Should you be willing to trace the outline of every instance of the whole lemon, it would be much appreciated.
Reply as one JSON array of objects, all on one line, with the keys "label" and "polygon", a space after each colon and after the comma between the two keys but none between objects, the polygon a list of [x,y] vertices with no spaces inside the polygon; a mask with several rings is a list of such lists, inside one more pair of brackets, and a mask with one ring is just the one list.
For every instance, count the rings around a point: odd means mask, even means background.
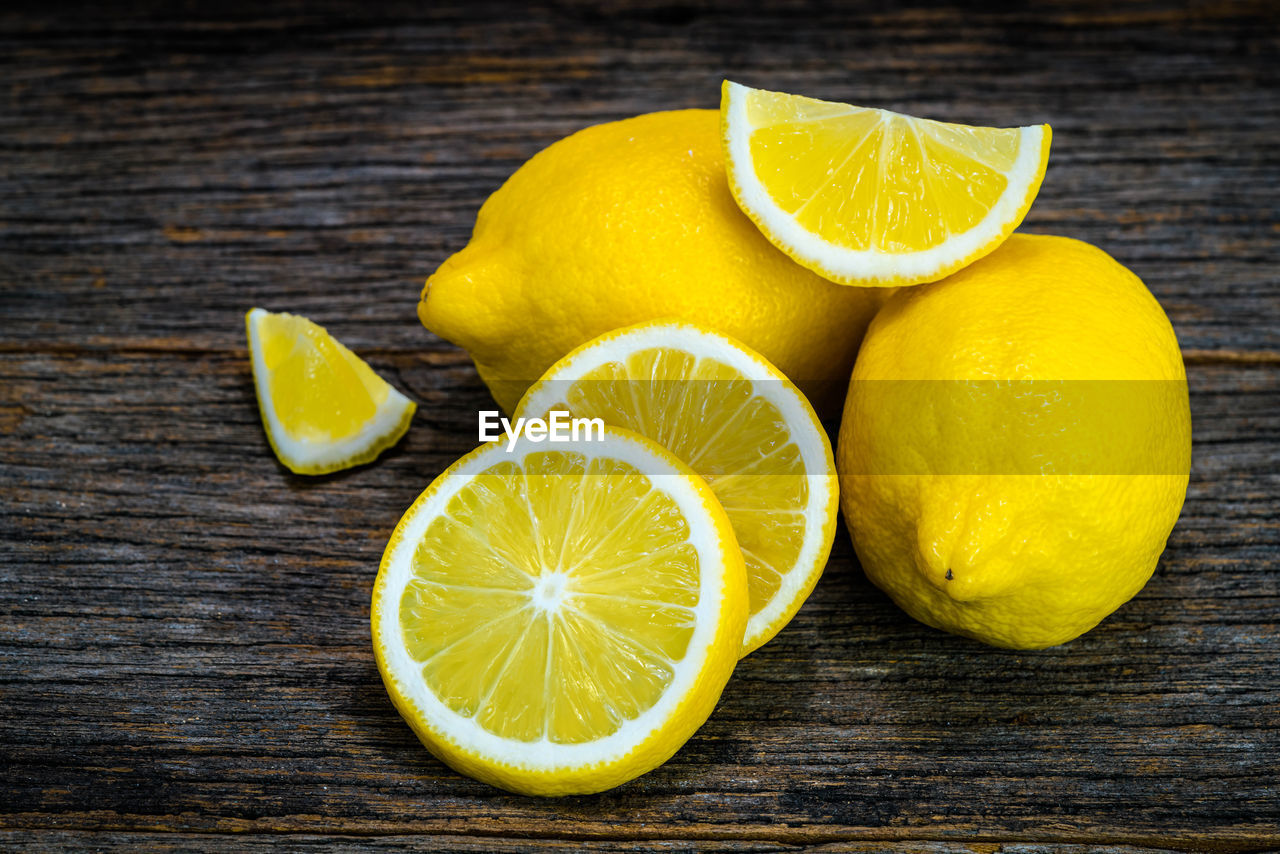
[{"label": "whole lemon", "polygon": [[818,406],[837,407],[865,328],[886,295],[877,290],[839,286],[806,270],[775,249],[739,209],[730,192],[722,157],[718,110],[687,110],[656,113],[590,127],[552,144],[525,163],[481,208],[470,243],[428,278],[417,311],[426,328],[468,351],[497,402],[510,413],[527,387],[557,360],[584,342],[616,328],[663,317],[698,322],[743,341],[779,367]]},{"label": "whole lemon", "polygon": [[1137,277],[1097,247],[1063,237],[1015,235],[990,255],[944,280],[896,292],[873,321],[855,364],[840,430],[837,457],[843,512],[865,573],[910,615],[929,625],[1005,648],[1042,648],[1077,638],[1134,595],[1150,579],[1185,498],[1190,462],[1190,419],[1185,372],[1174,331],[1157,301]]}]

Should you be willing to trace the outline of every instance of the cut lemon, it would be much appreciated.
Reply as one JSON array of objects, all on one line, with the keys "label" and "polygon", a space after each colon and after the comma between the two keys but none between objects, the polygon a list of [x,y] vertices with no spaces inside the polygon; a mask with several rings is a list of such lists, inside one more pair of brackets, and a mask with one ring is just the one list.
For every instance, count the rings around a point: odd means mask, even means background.
[{"label": "cut lemon", "polygon": [[688,323],[654,322],[616,330],[581,346],[552,367],[526,394],[517,408],[516,417],[541,417],[553,411],[566,411],[574,417],[599,418],[655,440],[688,464],[706,480],[727,513],[746,563],[751,615],[744,633],[741,655],[748,654],[776,635],[798,611],[820,577],[832,547],[838,510],[838,484],[829,440],[807,400],[778,369],[743,345],[707,329]]},{"label": "cut lemon", "polygon": [[386,548],[374,588],[371,616],[375,658],[396,708],[431,752],[462,773],[511,791],[539,795],[583,794],[605,790],[653,769],[672,755],[710,715],[733,669],[747,609],[744,568],[727,518],[703,480],[668,452],[640,436],[609,427],[590,441],[539,445],[528,439],[485,445],[458,461],[428,487],[403,516]]},{"label": "cut lemon", "polygon": [[908,285],[938,280],[991,252],[1021,223],[1037,194],[1047,166],[1051,136],[1049,125],[1000,129],[942,123],[901,114],[750,88],[725,80],[722,91],[721,118],[728,177],[737,203],[772,243],[802,265],[837,283],[865,286]]},{"label": "cut lemon", "polygon": [[259,408],[269,442],[281,462],[296,474],[322,474],[368,462],[397,442],[407,429],[417,406],[375,374],[369,366],[318,325],[305,318],[286,313],[270,313],[256,307],[246,314],[248,342]]}]

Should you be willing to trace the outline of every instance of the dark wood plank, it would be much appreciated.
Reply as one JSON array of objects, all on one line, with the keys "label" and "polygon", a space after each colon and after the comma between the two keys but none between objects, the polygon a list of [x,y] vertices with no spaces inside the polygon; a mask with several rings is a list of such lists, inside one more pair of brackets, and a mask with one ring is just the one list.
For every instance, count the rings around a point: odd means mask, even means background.
[{"label": "dark wood plank", "polygon": [[[69,850],[112,850],[192,852],[234,850],[246,852],[264,851],[306,854],[319,850],[342,852],[470,851],[486,854],[507,854],[511,852],[582,851],[583,842],[575,841],[427,835],[371,837],[299,835],[293,836],[238,834],[126,833],[91,834],[80,832],[33,833],[28,831],[0,832],[0,847],[28,849],[39,846],[53,846]],[[997,850],[1003,854],[1153,854],[1169,850],[1123,845],[1028,844],[994,845],[986,843],[910,842],[895,843],[894,850],[903,854],[990,854]],[[592,842],[590,850],[606,852],[741,852],[746,853],[799,851],[798,846],[756,841],[698,839],[641,843],[633,840],[604,840]],[[885,843],[845,842],[820,846],[822,852],[883,852]]]},{"label": "dark wood plank", "polygon": [[[1280,332],[1277,16],[1269,4],[1056,3],[971,13],[943,4],[911,10],[570,2],[519,13],[499,4],[324,4],[272,8],[126,4],[0,13],[0,611],[0,848],[42,848],[543,850],[590,841],[607,850],[872,850],[891,841],[920,852],[1101,850],[1101,846],[1253,851],[1280,845]],[[465,355],[423,331],[413,313],[420,280],[465,240],[479,204],[527,155],[577,127],[651,109],[714,104],[722,77],[972,122],[1055,124],[1052,170],[1027,226],[1100,243],[1145,278],[1171,315],[1188,361],[1196,438],[1188,503],[1155,578],[1135,599],[1078,642],[1035,654],[995,650],[914,624],[864,579],[842,530],[824,580],[790,628],[740,666],[713,718],[668,765],[609,794],[547,802],[507,795],[454,774],[422,750],[386,700],[368,648],[368,599],[381,548],[400,513],[434,476],[474,444],[475,412],[489,401]],[[322,479],[295,478],[273,461],[258,422],[243,342],[242,313],[252,304],[313,315],[423,404],[406,440],[374,465]]]},{"label": "dark wood plank", "polygon": [[[469,18],[471,6],[397,9],[326,17],[254,17],[252,12],[177,14],[161,6],[147,19],[92,9],[40,21],[11,17],[0,28],[0,69],[9,83],[0,139],[0,234],[7,288],[1,305],[19,341],[222,347],[224,332],[249,303],[296,310],[325,322],[345,320],[352,345],[422,349],[432,339],[407,320],[424,277],[466,241],[479,205],[528,155],[584,125],[657,109],[716,106],[722,77],[967,122],[1014,125],[1046,120],[1056,127],[1051,168],[1026,228],[1095,241],[1139,273],[1162,300],[1187,348],[1280,351],[1275,194],[1278,52],[1272,7],[1263,3],[1205,5],[1184,16],[1173,6],[1135,4],[1126,11],[1062,4],[1023,14],[921,10],[888,15],[835,8],[788,15],[729,15],[734,4],[595,13],[584,4]],[[145,282],[145,300],[125,291]]]},{"label": "dark wood plank", "polygon": [[[1067,647],[1029,655],[996,650],[926,629],[906,618],[860,576],[843,531],[822,585],[787,632],[741,665],[713,719],[669,764],[614,793],[547,805],[497,792],[453,774],[421,750],[385,700],[368,645],[368,596],[386,534],[419,489],[466,448],[484,389],[469,370],[421,355],[374,355],[375,367],[429,401],[406,442],[377,464],[315,482],[287,474],[272,460],[259,426],[243,354],[9,354],[0,363],[10,403],[29,400],[6,439],[12,511],[3,516],[4,538],[23,547],[22,575],[0,589],[6,671],[0,738],[6,775],[0,794],[12,824],[87,829],[184,828],[327,832],[503,832],[505,826],[543,834],[553,816],[559,832],[594,838],[734,838],[816,842],[927,828],[945,838],[980,832],[1002,838],[1170,843],[1186,833],[1233,848],[1275,833],[1280,673],[1268,666],[1280,648],[1280,574],[1275,437],[1280,433],[1280,383],[1272,369],[1193,368],[1196,470],[1186,509],[1155,581],[1104,625]],[[43,737],[52,718],[59,737]]]},{"label": "dark wood plank", "polygon": [[[277,835],[228,834],[128,833],[90,834],[79,832],[35,833],[18,831],[0,834],[0,846],[18,848],[47,845],[76,850],[89,848],[192,852],[234,850],[248,852],[265,851],[308,854],[317,850],[354,852],[469,851],[502,854],[510,852],[550,852],[583,850],[580,841],[514,839],[497,837],[427,836],[422,835],[373,837],[299,835],[283,838]],[[1126,845],[1024,844],[957,843],[904,841],[895,843],[892,850],[901,854],[1046,854],[1156,854],[1170,850]],[[615,852],[740,852],[747,853],[800,851],[799,846],[755,841],[697,839],[676,841],[642,842],[631,840],[593,841],[592,851]],[[803,849],[844,854],[885,851],[885,844],[880,842],[841,842]]]}]

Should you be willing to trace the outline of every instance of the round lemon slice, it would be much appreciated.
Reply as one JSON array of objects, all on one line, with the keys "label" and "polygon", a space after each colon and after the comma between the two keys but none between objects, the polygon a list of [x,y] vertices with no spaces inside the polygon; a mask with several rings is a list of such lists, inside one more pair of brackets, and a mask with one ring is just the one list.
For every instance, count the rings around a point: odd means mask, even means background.
[{"label": "round lemon slice", "polygon": [[802,265],[837,283],[865,286],[908,285],[938,280],[991,252],[1021,223],[1037,194],[1047,166],[1051,136],[1049,125],[1008,128],[974,127],[933,121],[896,113],[756,89],[725,81],[722,88],[721,123],[729,182],[738,204],[772,243]]},{"label": "round lemon slice", "polygon": [[527,795],[561,795],[600,792],[645,773],[669,758],[710,715],[733,669],[747,612],[744,568],[727,518],[703,480],[668,452],[640,436],[607,427],[587,440],[559,444],[522,438],[513,443],[485,444],[454,464],[425,490],[400,520],[384,553],[372,596],[372,635],[377,663],[394,704],[428,749],[450,766],[490,784]]},{"label": "round lemon slice", "polygon": [[318,475],[369,462],[397,442],[409,427],[416,405],[374,373],[370,367],[318,325],[303,317],[254,308],[246,314],[247,337],[259,409],[269,442],[281,463],[297,474]]},{"label": "round lemon slice", "polygon": [[829,439],[807,400],[775,366],[740,343],[703,327],[681,322],[655,322],[614,330],[569,353],[530,388],[516,410],[516,417],[542,416],[560,410],[574,417],[597,418],[656,440],[706,479],[726,512],[746,562],[751,615],[745,628],[741,654],[745,656],[775,636],[794,616],[814,587],[825,566],[833,542],[838,511],[838,483]]}]

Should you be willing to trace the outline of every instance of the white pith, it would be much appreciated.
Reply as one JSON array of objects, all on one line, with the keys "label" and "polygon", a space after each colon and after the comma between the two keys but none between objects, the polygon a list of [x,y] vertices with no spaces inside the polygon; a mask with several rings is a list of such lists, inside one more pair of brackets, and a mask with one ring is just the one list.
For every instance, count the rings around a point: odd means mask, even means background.
[{"label": "white pith", "polygon": [[270,313],[256,308],[250,312],[248,328],[251,339],[252,366],[255,382],[262,400],[262,417],[280,455],[295,465],[310,467],[322,467],[345,462],[365,452],[402,423],[407,408],[413,405],[410,400],[393,387],[389,387],[388,398],[376,408],[374,416],[355,433],[337,440],[322,444],[291,437],[277,416],[271,396],[270,374],[264,361],[264,350],[259,335],[259,323]]},{"label": "white pith", "polygon": [[536,609],[553,614],[558,613],[564,603],[570,582],[570,576],[564,572],[554,571],[544,573],[538,577],[531,592],[531,605]]},{"label": "white pith", "polygon": [[[505,443],[490,443],[471,453],[434,482],[402,518],[393,535],[375,586],[374,606],[379,618],[374,643],[399,691],[435,734],[488,763],[540,772],[564,771],[621,760],[656,732],[664,728],[681,702],[695,689],[713,643],[724,601],[726,567],[721,557],[722,539],[706,503],[708,497],[696,488],[697,482],[678,463],[657,453],[645,439],[609,427],[603,441],[579,442],[562,449],[520,438],[510,452]],[[433,694],[405,646],[399,622],[399,603],[412,572],[412,556],[432,520],[440,514],[460,488],[478,474],[504,461],[520,465],[530,453],[578,453],[588,459],[615,459],[631,465],[677,504],[689,527],[689,541],[698,553],[701,570],[698,603],[691,609],[696,621],[685,656],[672,664],[674,676],[655,704],[607,737],[580,744],[557,744],[545,738],[528,742],[502,738],[449,708]],[[532,584],[530,607],[541,611],[557,607],[563,591]]]},{"label": "white pith", "polygon": [[1000,235],[1012,220],[1016,219],[1039,170],[1044,131],[1042,125],[1020,127],[1018,154],[1012,167],[1004,174],[1008,183],[1005,191],[983,219],[967,231],[949,237],[942,243],[928,249],[906,253],[885,252],[877,249],[856,250],[827,241],[801,225],[795,217],[782,209],[764,187],[751,167],[750,136],[753,129],[747,117],[747,100],[753,89],[727,81],[728,164],[739,201],[748,213],[768,226],[770,240],[788,249],[788,254],[810,260],[829,276],[842,279],[904,278],[924,281],[929,276],[978,251]]},{"label": "white pith", "polygon": [[805,522],[803,543],[791,567],[774,567],[781,579],[778,591],[766,606],[749,617],[744,637],[744,649],[754,649],[769,630],[800,607],[797,600],[809,591],[825,564],[826,528],[834,520],[836,484],[830,446],[810,405],[776,368],[723,337],[689,325],[674,323],[647,324],[605,337],[568,356],[531,387],[517,407],[516,416],[541,413],[558,402],[557,388],[579,379],[607,362],[622,362],[633,352],[657,347],[669,348],[722,362],[753,382],[753,393],[767,399],[778,409],[791,429],[791,439],[799,449],[808,484],[808,503],[803,512]]}]

